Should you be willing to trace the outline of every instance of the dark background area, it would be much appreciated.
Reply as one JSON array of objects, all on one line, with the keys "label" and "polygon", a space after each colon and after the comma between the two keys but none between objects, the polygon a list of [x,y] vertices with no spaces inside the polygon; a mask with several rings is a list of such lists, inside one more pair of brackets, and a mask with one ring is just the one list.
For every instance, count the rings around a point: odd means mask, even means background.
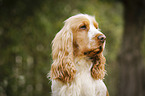
[{"label": "dark background area", "polygon": [[106,65],[107,74],[104,80],[109,90],[110,96],[145,96],[145,31],[145,0],[0,0],[0,96],[50,96],[51,92],[51,82],[47,77],[52,62],[51,53],[51,42],[55,35],[63,26],[63,21],[69,17],[76,14],[80,13],[84,13],[95,16],[101,30],[107,37],[106,48],[104,54],[107,60]]}]

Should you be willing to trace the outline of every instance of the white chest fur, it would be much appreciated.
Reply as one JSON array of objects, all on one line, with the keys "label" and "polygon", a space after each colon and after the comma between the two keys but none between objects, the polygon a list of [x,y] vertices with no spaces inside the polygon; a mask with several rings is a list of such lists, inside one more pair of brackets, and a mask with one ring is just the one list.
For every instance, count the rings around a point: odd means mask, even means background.
[{"label": "white chest fur", "polygon": [[65,84],[61,82],[56,80],[52,80],[52,96],[106,96],[107,89],[103,81],[99,79],[100,80],[94,80],[91,75],[90,73],[91,63],[90,61],[87,61],[83,59],[79,60],[76,59],[75,61],[77,65],[76,66],[77,71],[76,76],[73,82]]}]

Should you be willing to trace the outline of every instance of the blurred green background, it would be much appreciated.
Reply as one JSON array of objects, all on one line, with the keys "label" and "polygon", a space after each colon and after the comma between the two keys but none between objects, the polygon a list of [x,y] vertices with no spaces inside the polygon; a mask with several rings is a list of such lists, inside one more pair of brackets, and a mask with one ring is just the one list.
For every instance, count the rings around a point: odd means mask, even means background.
[{"label": "blurred green background", "polygon": [[[120,51],[122,39],[124,21],[123,18],[123,7],[122,3],[118,0],[59,0],[0,0],[0,96],[50,96],[51,92],[51,81],[47,78],[47,74],[50,70],[51,62],[52,64],[51,51],[51,42],[55,35],[63,26],[63,21],[69,17],[76,14],[80,13],[84,13],[94,15],[97,21],[102,32],[106,35],[107,39],[106,48],[104,54],[107,60],[106,65],[107,74],[104,80],[109,90],[110,96],[117,96],[119,85],[118,79],[119,77],[119,67],[117,61],[117,57]],[[142,55],[145,56],[145,52],[144,48],[145,44],[145,38],[142,44]]]}]

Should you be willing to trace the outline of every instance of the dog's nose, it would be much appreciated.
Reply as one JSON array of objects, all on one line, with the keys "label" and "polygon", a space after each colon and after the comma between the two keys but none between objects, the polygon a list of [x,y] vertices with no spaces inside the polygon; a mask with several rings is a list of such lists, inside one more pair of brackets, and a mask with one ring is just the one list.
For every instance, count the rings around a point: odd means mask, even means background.
[{"label": "dog's nose", "polygon": [[104,35],[99,35],[98,38],[101,42],[104,42],[106,40],[106,36]]}]

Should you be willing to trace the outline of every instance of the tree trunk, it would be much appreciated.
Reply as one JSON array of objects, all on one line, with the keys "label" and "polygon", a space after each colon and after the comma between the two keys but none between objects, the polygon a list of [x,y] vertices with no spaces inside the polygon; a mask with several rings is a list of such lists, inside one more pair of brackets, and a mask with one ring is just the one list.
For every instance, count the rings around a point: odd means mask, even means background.
[{"label": "tree trunk", "polygon": [[122,96],[145,96],[145,89],[144,84],[145,86],[144,75],[145,75],[144,73],[143,58],[141,54],[141,45],[143,40],[145,20],[145,1],[143,0],[125,0],[123,1],[124,11],[124,31],[122,43],[121,51],[119,55],[118,62],[120,66],[120,77],[119,94],[117,95]]}]

